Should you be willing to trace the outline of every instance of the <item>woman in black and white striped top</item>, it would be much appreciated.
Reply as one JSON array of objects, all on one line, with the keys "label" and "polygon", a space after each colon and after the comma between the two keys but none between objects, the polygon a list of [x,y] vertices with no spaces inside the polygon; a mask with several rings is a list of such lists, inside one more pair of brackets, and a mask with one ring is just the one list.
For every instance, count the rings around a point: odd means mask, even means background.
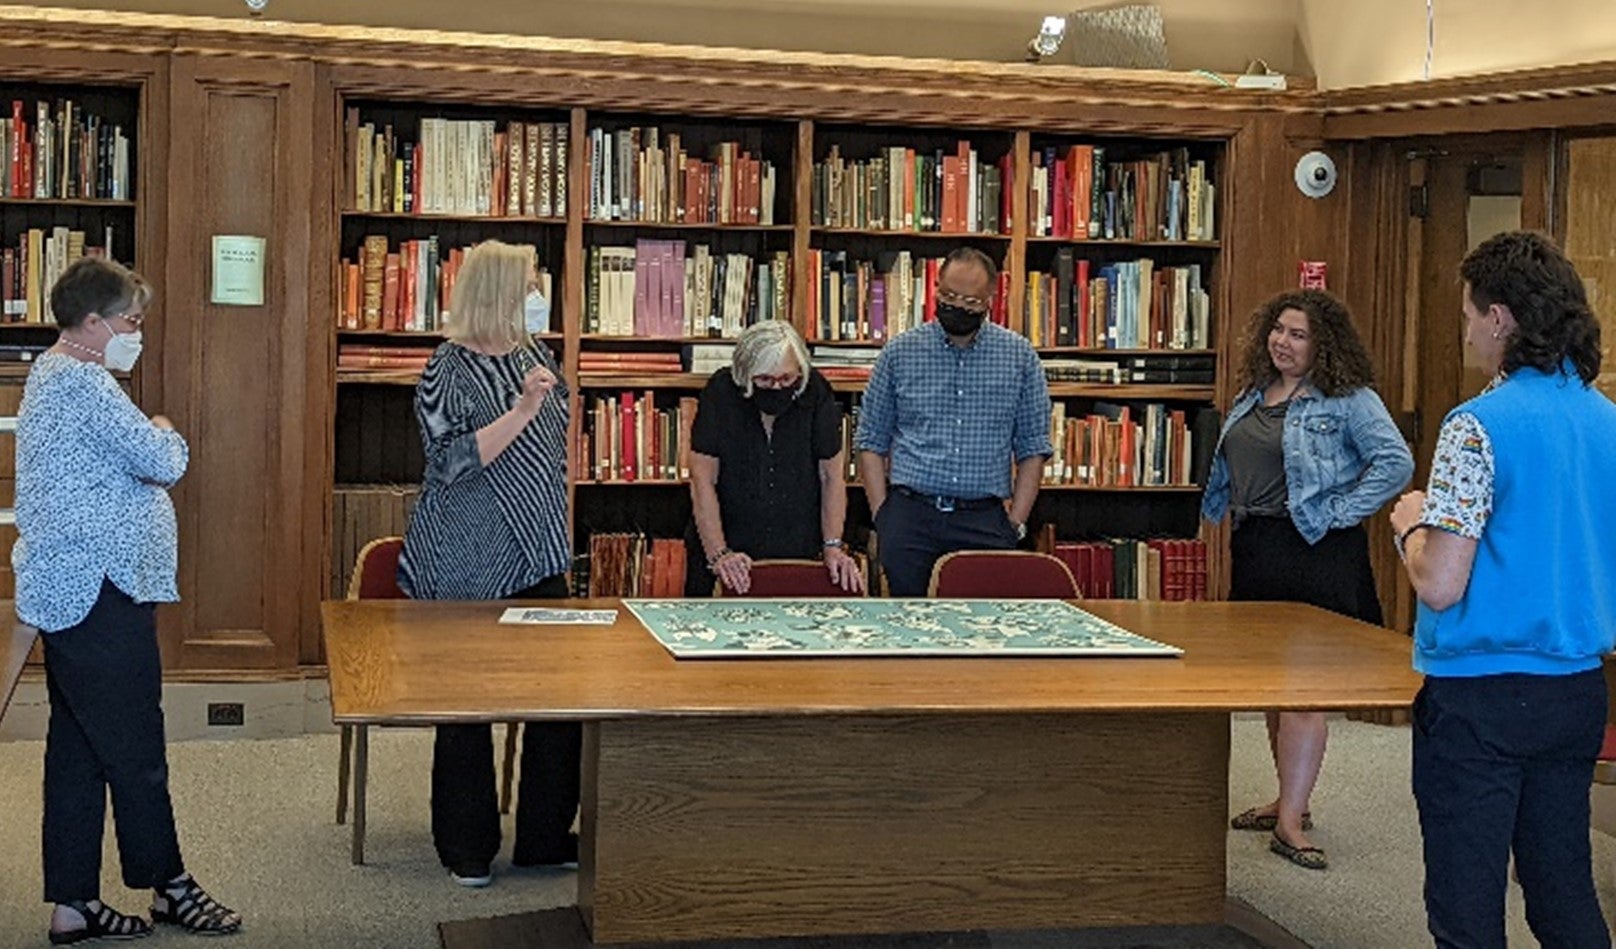
[{"label": "woman in black and white striped top", "polygon": [[[536,288],[534,248],[488,241],[468,252],[452,290],[447,342],[434,353],[417,388],[415,406],[426,454],[424,485],[405,537],[398,575],[401,588],[413,598],[462,600],[566,597],[568,564],[566,439],[570,399],[553,356],[530,336],[548,328],[548,304]],[[458,883],[485,886],[501,842],[490,725],[455,725],[436,728],[431,799],[433,837],[440,859]],[[519,866],[575,864],[578,840],[569,831],[578,804],[581,727],[575,723],[529,723],[525,728],[513,864]]]}]

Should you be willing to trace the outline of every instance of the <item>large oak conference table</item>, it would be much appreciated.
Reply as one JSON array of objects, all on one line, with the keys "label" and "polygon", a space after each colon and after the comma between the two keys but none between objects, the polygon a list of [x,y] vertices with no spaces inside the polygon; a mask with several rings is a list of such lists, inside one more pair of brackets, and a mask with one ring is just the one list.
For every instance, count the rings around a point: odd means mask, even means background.
[{"label": "large oak conference table", "polygon": [[675,661],[616,600],[545,601],[534,606],[620,609],[614,626],[500,626],[497,618],[512,602],[328,601],[322,608],[335,722],[355,725],[557,720],[584,721],[579,907],[596,943],[714,938],[1215,923],[1224,915],[1230,713],[1245,710],[1333,710],[1407,707],[1418,687],[1406,637],[1311,607],[1276,603],[1083,601],[1082,608],[1142,635],[1183,648],[1181,658],[720,659]]}]

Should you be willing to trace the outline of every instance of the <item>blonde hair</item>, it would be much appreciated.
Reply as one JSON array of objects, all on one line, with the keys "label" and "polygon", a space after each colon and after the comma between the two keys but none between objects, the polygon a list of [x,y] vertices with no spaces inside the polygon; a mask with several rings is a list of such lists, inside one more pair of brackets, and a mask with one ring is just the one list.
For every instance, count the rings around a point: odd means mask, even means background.
[{"label": "blonde hair", "polygon": [[769,318],[745,329],[737,340],[732,357],[731,372],[733,380],[745,396],[750,397],[753,393],[752,376],[766,372],[778,365],[788,353],[795,356],[800,368],[801,377],[795,391],[799,396],[807,388],[811,366],[809,353],[803,341],[789,321]]},{"label": "blonde hair", "polygon": [[514,245],[488,239],[467,252],[453,285],[446,331],[448,338],[459,343],[498,349],[508,349],[524,342],[523,309],[535,260],[535,249],[530,245]]}]

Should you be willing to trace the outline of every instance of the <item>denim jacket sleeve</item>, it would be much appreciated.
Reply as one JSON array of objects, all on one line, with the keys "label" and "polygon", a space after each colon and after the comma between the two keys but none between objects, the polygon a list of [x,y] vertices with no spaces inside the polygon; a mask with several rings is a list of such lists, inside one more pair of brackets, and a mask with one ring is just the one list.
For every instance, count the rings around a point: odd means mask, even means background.
[{"label": "denim jacket sleeve", "polygon": [[1331,499],[1330,506],[1332,525],[1337,528],[1352,526],[1371,516],[1408,485],[1414,472],[1414,461],[1407,445],[1379,396],[1370,388],[1364,387],[1348,396],[1348,434],[1359,456],[1365,460],[1365,466],[1357,481]]}]

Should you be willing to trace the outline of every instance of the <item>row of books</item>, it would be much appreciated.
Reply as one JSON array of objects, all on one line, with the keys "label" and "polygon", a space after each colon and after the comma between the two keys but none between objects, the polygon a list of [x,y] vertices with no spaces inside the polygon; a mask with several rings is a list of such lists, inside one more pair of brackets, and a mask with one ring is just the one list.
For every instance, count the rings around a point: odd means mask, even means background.
[{"label": "row of books", "polygon": [[624,392],[617,395],[585,395],[582,400],[581,418],[575,455],[579,480],[603,482],[622,481],[677,481],[689,478],[689,439],[699,400],[694,397],[681,397],[675,406],[658,408],[653,390],[640,393]]},{"label": "row of books", "polygon": [[365,212],[491,216],[564,217],[566,213],[569,127],[566,123],[528,123],[512,120],[500,129],[494,120],[454,120],[428,117],[420,120],[417,142],[403,141],[390,124],[360,123],[357,108],[347,112],[347,140],[352,180],[352,208]]},{"label": "row of books", "polygon": [[915,232],[1007,234],[1011,231],[1010,195],[1014,177],[1012,158],[1006,155],[996,163],[983,161],[969,142],[961,140],[953,152],[918,153],[912,148],[886,147],[870,159],[847,159],[841,155],[839,146],[832,145],[826,158],[814,164],[811,190],[813,226]]},{"label": "row of books", "polygon": [[1115,384],[1191,385],[1212,385],[1215,380],[1215,355],[1161,355],[1152,353],[1137,355],[1088,355],[1081,357],[1045,356],[1041,359],[1047,382]]},{"label": "row of books", "polygon": [[[339,263],[342,282],[337,326],[342,329],[432,332],[442,329],[449,319],[449,304],[455,280],[469,246],[444,249],[437,236],[391,244],[385,235],[369,235],[362,242],[359,261],[344,259]],[[520,245],[534,256],[539,289],[549,300],[554,301],[551,273],[537,263],[537,250],[530,245]]]},{"label": "row of books", "polygon": [[686,554],[683,539],[651,538],[641,534],[613,533],[596,533],[590,536],[587,557],[575,558],[573,569],[573,591],[586,591],[589,597],[639,597],[672,598],[685,595]]},{"label": "row of books", "polygon": [[343,342],[338,345],[337,367],[339,371],[355,372],[364,371],[384,371],[392,373],[421,373],[435,350],[431,347],[415,345],[377,345]]},{"label": "row of books", "polygon": [[688,245],[682,240],[638,240],[634,247],[592,247],[589,253],[587,297],[583,332],[590,334],[663,338],[700,337],[734,338],[747,326],[765,319],[790,319],[791,310],[791,272],[789,255],[781,251],[761,261],[744,254],[713,254],[707,244]]},{"label": "row of books", "polygon": [[1205,161],[1191,159],[1188,150],[1181,148],[1134,160],[1108,161],[1104,146],[1074,145],[1062,152],[1053,147],[1033,151],[1029,197],[1029,235],[1083,240],[1182,241],[1210,241],[1215,239],[1215,191]]},{"label": "row of books", "polygon": [[132,195],[130,171],[130,143],[122,127],[86,111],[72,99],[60,99],[53,104],[43,100],[36,101],[31,127],[28,122],[28,108],[22,100],[12,100],[10,121],[0,123],[0,197],[48,199],[87,199],[130,200]]},{"label": "row of books", "polygon": [[579,373],[584,376],[596,374],[667,375],[674,375],[683,372],[681,353],[674,352],[626,352],[614,350],[582,350],[579,355]]},{"label": "row of books", "polygon": [[694,157],[684,147],[680,134],[651,127],[636,127],[614,130],[591,128],[586,144],[590,183],[588,214],[589,220],[738,225],[774,225],[777,177],[773,163],[753,155],[734,140],[720,143],[712,147],[710,160]]},{"label": "row of books", "polygon": [[[809,341],[861,341],[882,342],[935,317],[935,295],[942,258],[914,258],[908,250],[878,254],[874,260],[853,260],[846,251],[809,250],[810,279],[808,287]],[[1002,272],[989,310],[992,321],[1003,326],[1007,323],[1009,277]]]},{"label": "row of books", "polygon": [[1185,601],[1207,599],[1207,548],[1204,541],[1197,539],[1129,539],[1092,542],[1055,542],[1052,553],[1068,566],[1085,598]]},{"label": "row of books", "polygon": [[103,234],[103,246],[86,245],[87,232],[61,227],[49,229],[30,229],[21,234],[15,247],[0,248],[0,315],[5,323],[54,323],[49,300],[50,288],[71,263],[85,256],[109,258],[113,238],[110,226]]},{"label": "row of books", "polygon": [[1105,264],[1075,258],[1071,248],[1062,248],[1056,253],[1052,272],[1029,271],[1024,299],[1024,324],[1029,340],[1036,346],[1074,346],[1087,348],[1156,349],[1203,349],[1211,347],[1211,297],[1203,285],[1201,265],[1160,267],[1151,258]]},{"label": "row of books", "polygon": [[1050,435],[1054,453],[1045,463],[1043,484],[1107,487],[1141,487],[1192,486],[1195,482],[1195,437],[1186,411],[1155,403],[1138,406],[1096,402],[1088,414],[1069,417],[1067,403],[1055,400],[1051,407]]}]

